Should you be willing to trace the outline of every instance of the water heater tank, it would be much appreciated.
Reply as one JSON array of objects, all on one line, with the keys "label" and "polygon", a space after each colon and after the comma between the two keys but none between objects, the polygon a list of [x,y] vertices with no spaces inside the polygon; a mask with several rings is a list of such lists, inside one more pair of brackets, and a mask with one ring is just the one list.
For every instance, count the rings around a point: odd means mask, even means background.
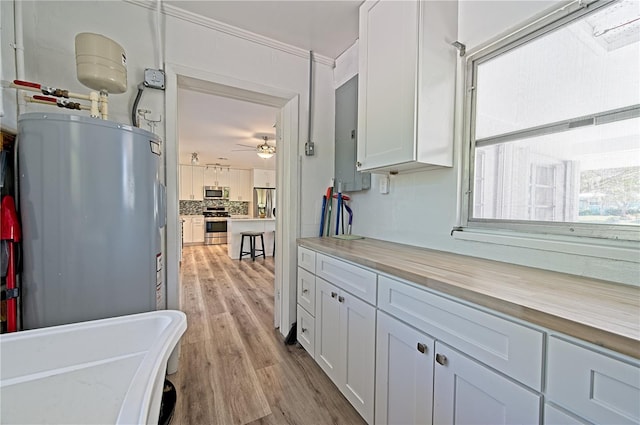
[{"label": "water heater tank", "polygon": [[75,38],[75,45],[77,72],[78,79],[81,83],[90,88],[98,91],[105,90],[110,93],[125,93],[127,86],[126,55],[124,49],[119,44],[112,40],[99,34],[89,33],[78,33]]}]

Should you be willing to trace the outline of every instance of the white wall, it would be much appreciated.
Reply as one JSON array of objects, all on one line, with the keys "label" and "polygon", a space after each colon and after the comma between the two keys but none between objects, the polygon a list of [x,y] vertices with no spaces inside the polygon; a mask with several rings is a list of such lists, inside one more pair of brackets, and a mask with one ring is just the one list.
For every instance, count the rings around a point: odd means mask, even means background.
[{"label": "white wall", "polygon": [[[389,194],[381,195],[378,190],[380,176],[372,175],[372,190],[352,194],[353,222],[353,233],[374,238],[541,268],[638,285],[638,262],[613,260],[601,258],[597,255],[587,256],[481,242],[472,242],[453,238],[450,233],[457,222],[461,168],[462,128],[462,69],[465,63],[461,60],[458,65],[455,149],[456,165],[452,168],[391,176]],[[533,17],[545,14],[549,9],[565,3],[549,1],[461,1],[459,7],[459,27],[458,40],[467,45],[468,52],[478,48],[498,36],[503,35]],[[336,60],[337,69],[333,72],[337,82],[347,78],[346,74],[353,74],[346,64],[357,62],[357,49],[350,49]]]}]

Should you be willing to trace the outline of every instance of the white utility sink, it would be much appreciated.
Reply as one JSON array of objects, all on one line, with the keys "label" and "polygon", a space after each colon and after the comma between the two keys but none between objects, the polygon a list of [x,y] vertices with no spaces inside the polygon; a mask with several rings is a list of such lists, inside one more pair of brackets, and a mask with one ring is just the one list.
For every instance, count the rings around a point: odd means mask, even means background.
[{"label": "white utility sink", "polygon": [[0,424],[157,424],[167,361],[169,356],[187,327],[185,313],[167,310],[51,327],[0,335]]}]

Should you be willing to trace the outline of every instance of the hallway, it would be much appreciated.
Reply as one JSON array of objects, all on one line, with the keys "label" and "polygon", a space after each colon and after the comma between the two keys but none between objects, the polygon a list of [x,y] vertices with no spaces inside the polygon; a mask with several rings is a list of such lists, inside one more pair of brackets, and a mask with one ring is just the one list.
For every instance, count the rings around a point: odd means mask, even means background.
[{"label": "hallway", "polygon": [[172,423],[185,425],[270,424],[364,424],[361,418],[310,356],[299,345],[287,346],[283,344],[281,335],[273,327],[273,298],[274,264],[272,257],[250,261],[231,260],[226,253],[226,245],[185,246],[181,274],[181,309],[187,314],[188,328],[182,339],[182,348],[178,373],[168,377],[178,389],[178,402]]}]

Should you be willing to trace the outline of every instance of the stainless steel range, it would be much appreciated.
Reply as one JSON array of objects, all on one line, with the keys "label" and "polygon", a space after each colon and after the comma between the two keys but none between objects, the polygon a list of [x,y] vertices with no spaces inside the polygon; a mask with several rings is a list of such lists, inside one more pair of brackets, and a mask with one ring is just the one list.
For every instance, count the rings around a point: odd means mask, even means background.
[{"label": "stainless steel range", "polygon": [[205,223],[204,245],[227,244],[227,219],[229,216],[229,212],[223,207],[207,207],[203,212]]}]

